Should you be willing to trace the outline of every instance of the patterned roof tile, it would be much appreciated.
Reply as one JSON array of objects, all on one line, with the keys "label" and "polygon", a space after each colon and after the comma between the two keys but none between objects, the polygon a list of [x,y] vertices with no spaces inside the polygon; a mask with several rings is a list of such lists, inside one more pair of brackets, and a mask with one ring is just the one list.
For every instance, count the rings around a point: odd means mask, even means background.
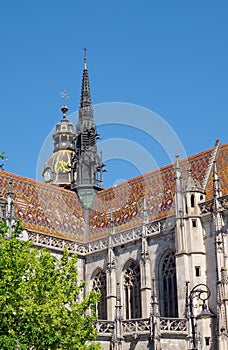
[{"label": "patterned roof tile", "polygon": [[[110,224],[110,214],[112,211],[112,218],[114,222],[116,232],[132,229],[142,224],[142,209],[143,199],[145,198],[147,207],[148,217],[150,222],[162,219],[166,217],[174,215],[175,170],[175,165],[171,164],[161,168],[137,177],[113,187],[99,192],[93,204],[93,208],[90,212],[90,233],[89,240],[94,240],[107,235]],[[189,169],[191,169],[193,178],[202,183],[208,167],[213,149],[208,150],[183,160],[180,163],[184,177],[186,177]]]},{"label": "patterned roof tile", "polygon": [[15,212],[16,217],[21,218],[25,229],[35,232],[53,235],[53,236],[82,242],[83,240],[84,224],[82,208],[75,193],[50,185],[9,173],[0,170],[0,191],[4,198],[8,192],[9,184],[12,181],[12,189],[14,194]]},{"label": "patterned roof tile", "polygon": [[[169,165],[137,177],[110,188],[100,191],[95,199],[89,215],[89,241],[93,241],[108,235],[111,215],[114,222],[116,232],[119,232],[135,228],[141,225],[142,221],[142,211],[143,199],[145,198],[147,207],[148,217],[150,222],[162,219],[174,215],[175,169],[175,164]],[[21,218],[25,228],[31,231],[71,240],[79,242],[83,242],[84,232],[84,227],[83,210],[75,193],[52,185],[39,182],[0,170],[0,192],[5,198],[8,191],[10,181],[12,181],[13,192],[15,197],[15,210],[16,216]],[[192,170],[192,177],[202,184],[207,170],[209,166],[213,149],[210,149],[180,161],[183,177],[187,177],[187,172],[189,168]],[[228,145],[222,145],[218,154],[217,166],[223,194],[228,194],[228,174],[227,170],[228,152]],[[206,191],[206,198],[211,199],[213,195],[213,180],[211,174]]]}]

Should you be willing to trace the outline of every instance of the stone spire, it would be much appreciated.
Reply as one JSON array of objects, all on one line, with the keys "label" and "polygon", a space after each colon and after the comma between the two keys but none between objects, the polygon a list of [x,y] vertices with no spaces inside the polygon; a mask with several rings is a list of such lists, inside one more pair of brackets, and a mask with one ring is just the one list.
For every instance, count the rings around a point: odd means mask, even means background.
[{"label": "stone spire", "polygon": [[91,100],[90,89],[87,66],[86,49],[84,49],[84,63],[82,80],[81,95],[78,122],[76,129],[76,149],[75,147],[76,155],[75,170],[76,178],[72,180],[71,189],[75,189],[82,204],[85,209],[89,209],[97,192],[103,188],[102,177],[103,168],[102,157],[98,155],[97,146],[97,141],[98,135],[97,133],[93,115],[93,110]]},{"label": "stone spire", "polygon": [[88,72],[87,66],[86,49],[84,49],[84,64],[82,80],[81,91],[80,105],[79,112],[79,116],[77,128],[77,132],[78,134],[84,130],[85,129],[95,128],[95,125],[93,117],[93,111],[91,99],[90,88]]},{"label": "stone spire", "polygon": [[80,109],[87,107],[92,107],[90,91],[89,79],[88,75],[87,64],[86,49],[84,49],[84,65],[82,81],[81,95],[80,104]]}]

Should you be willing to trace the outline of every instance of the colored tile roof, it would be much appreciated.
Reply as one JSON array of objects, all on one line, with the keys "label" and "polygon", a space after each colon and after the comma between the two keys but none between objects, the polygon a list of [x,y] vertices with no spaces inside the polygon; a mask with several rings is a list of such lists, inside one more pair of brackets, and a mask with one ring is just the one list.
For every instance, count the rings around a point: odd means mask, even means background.
[{"label": "colored tile roof", "polygon": [[12,181],[12,188],[15,198],[15,216],[21,218],[25,229],[35,232],[42,233],[58,237],[81,242],[83,241],[84,224],[82,208],[75,193],[60,188],[6,172],[1,170],[0,173],[0,192],[5,198],[8,191],[10,182]]},{"label": "colored tile roof", "polygon": [[[169,165],[130,180],[108,189],[101,191],[98,195],[92,208],[97,208],[90,211],[90,233],[89,240],[93,240],[101,238],[108,234],[108,228],[110,225],[110,212],[112,212],[112,218],[114,222],[115,230],[117,232],[128,230],[141,225],[142,221],[142,208],[143,200],[145,197],[149,221],[151,222],[165,218],[174,215],[175,170],[175,164]],[[180,165],[182,169],[183,177],[186,177],[189,169],[191,169],[192,177],[202,185],[204,179],[211,160],[213,149],[210,149],[180,161]],[[219,169],[223,170],[222,179],[222,187],[228,192],[228,177],[224,171],[227,166],[227,162],[228,144],[221,147],[219,155],[219,163],[223,164],[223,168],[219,164]],[[210,189],[207,197],[212,199],[212,193]]]},{"label": "colored tile roof", "polygon": [[[113,187],[100,191],[96,197],[89,215],[89,235],[88,240],[92,241],[108,235],[110,223],[110,214],[112,211],[112,218],[114,222],[116,232],[125,231],[140,226],[142,222],[142,211],[143,199],[145,198],[147,207],[148,217],[150,222],[162,219],[174,215],[175,169],[174,163],[137,177]],[[12,186],[15,197],[15,212],[16,216],[21,218],[26,229],[31,231],[71,240],[78,242],[83,242],[84,228],[83,210],[75,193],[60,188],[0,170],[0,192],[5,198],[8,191],[10,181],[12,181]],[[192,170],[192,177],[202,184],[209,168],[213,149],[210,149],[180,161],[181,168],[185,177],[189,168]],[[227,170],[228,152],[228,145],[224,145],[220,147],[217,159],[217,166],[223,194],[228,194],[228,174]],[[206,199],[211,199],[213,195],[213,180],[211,173],[206,192]]]}]

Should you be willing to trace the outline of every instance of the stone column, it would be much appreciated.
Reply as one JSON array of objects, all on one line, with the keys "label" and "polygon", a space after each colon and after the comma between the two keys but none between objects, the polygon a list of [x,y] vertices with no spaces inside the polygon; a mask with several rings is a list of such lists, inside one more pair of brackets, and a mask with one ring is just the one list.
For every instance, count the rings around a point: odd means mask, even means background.
[{"label": "stone column", "polygon": [[108,250],[107,267],[106,277],[107,287],[107,314],[108,320],[114,320],[115,316],[116,298],[116,260],[115,255],[113,249],[112,235],[114,234],[114,223],[112,217],[112,213],[111,215],[110,221],[109,244]]}]

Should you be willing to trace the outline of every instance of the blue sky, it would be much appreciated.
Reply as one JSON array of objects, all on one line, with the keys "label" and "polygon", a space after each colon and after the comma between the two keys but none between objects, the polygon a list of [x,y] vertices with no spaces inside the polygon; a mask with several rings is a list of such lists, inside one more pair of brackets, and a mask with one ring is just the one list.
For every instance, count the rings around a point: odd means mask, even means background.
[{"label": "blue sky", "polygon": [[[155,112],[166,121],[179,137],[187,154],[192,155],[213,146],[217,138],[223,143],[228,142],[227,129],[228,103],[228,2],[224,0],[217,1],[207,0],[156,0],[132,1],[78,0],[42,0],[36,1],[26,0],[0,2],[0,30],[1,54],[0,77],[1,127],[0,150],[6,153],[8,160],[5,164],[5,170],[35,179],[39,154],[47,136],[61,117],[60,109],[62,102],[59,92],[66,89],[70,97],[67,101],[70,113],[76,112],[79,104],[83,59],[83,47],[88,47],[88,64],[93,104],[118,102],[138,105]],[[131,127],[124,126],[120,125],[109,125],[99,128],[103,140],[117,137],[133,141],[151,153],[157,165],[161,166],[168,162],[167,157],[163,156],[160,145],[148,136]],[[135,176],[140,172],[132,161],[125,154],[119,161],[114,158],[107,161],[106,187],[119,180]]]}]

